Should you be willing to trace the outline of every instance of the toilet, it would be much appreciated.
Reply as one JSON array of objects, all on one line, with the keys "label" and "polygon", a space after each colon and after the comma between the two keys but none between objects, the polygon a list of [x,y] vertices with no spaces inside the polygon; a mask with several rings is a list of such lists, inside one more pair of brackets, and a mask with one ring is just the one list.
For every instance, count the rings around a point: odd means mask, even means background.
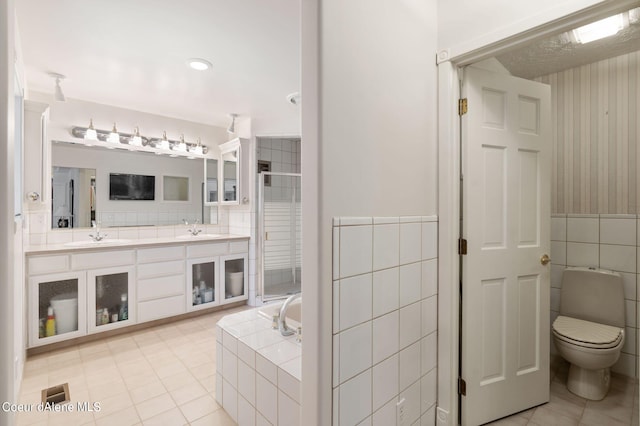
[{"label": "toilet", "polygon": [[590,400],[602,400],[606,395],[610,386],[610,368],[618,359],[625,340],[625,305],[622,278],[618,273],[594,268],[574,267],[563,270],[559,315],[552,325],[553,338],[559,353],[570,365],[567,387],[572,393]]}]

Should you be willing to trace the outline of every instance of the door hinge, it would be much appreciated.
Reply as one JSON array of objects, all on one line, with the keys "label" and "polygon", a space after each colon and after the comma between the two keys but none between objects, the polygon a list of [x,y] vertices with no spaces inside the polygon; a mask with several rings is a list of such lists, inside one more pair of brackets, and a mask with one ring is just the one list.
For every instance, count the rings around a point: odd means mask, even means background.
[{"label": "door hinge", "polygon": [[461,98],[463,99],[459,99],[458,108],[458,114],[461,116],[467,113],[468,109],[468,103],[467,98]]},{"label": "door hinge", "polygon": [[458,254],[461,255],[467,255],[467,240],[462,238],[461,237],[458,241]]},{"label": "door hinge", "polygon": [[458,394],[464,396],[466,396],[466,381],[460,377],[458,379]]}]

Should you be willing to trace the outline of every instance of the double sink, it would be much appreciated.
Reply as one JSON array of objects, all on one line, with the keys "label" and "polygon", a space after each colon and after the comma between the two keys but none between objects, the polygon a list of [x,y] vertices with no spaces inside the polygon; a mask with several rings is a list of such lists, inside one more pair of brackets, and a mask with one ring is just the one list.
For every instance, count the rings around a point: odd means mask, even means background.
[{"label": "double sink", "polygon": [[[128,239],[106,238],[98,241],[90,240],[75,241],[64,243],[64,246],[71,247],[92,247],[110,245],[119,245],[128,244],[132,242],[132,240]],[[185,234],[174,237],[178,240],[194,240],[216,238],[223,236],[220,234],[200,234],[196,235],[186,234]]]}]

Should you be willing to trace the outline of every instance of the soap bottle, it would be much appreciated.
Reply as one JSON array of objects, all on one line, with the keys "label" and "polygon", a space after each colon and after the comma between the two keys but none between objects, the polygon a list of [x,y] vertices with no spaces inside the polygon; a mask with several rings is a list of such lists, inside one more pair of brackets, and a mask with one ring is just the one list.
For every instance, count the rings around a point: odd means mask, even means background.
[{"label": "soap bottle", "polygon": [[121,302],[119,316],[119,321],[127,320],[128,318],[128,311],[127,294],[125,293],[121,295]]},{"label": "soap bottle", "polygon": [[109,312],[107,308],[104,308],[103,311],[103,315],[101,323],[102,325],[110,323],[109,322]]},{"label": "soap bottle", "polygon": [[45,326],[45,336],[47,337],[54,336],[56,333],[56,327],[54,313],[53,308],[49,305],[47,312],[47,318]]}]

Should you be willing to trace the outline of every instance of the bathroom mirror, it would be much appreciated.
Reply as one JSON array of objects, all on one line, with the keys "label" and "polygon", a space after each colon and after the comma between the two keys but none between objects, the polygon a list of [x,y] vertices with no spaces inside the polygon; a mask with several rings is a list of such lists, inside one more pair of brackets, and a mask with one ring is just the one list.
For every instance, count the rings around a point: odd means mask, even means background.
[{"label": "bathroom mirror", "polygon": [[239,204],[239,180],[240,148],[240,142],[238,138],[231,141],[220,145],[222,165],[222,184],[221,193],[222,197],[221,204]]},{"label": "bathroom mirror", "polygon": [[68,228],[91,227],[91,221],[96,219],[96,169],[90,169],[67,167],[54,167],[52,171],[52,228]]},{"label": "bathroom mirror", "polygon": [[219,190],[218,185],[218,159],[204,159],[204,172],[205,180],[206,184],[204,188],[204,200],[206,206],[217,205],[219,200],[218,195]]},{"label": "bathroom mirror", "polygon": [[[67,143],[52,143],[51,158],[51,180],[56,187],[52,191],[54,198],[52,208],[52,229],[84,227],[89,229],[92,220],[99,221],[103,227],[165,226],[182,224],[184,220],[202,223],[217,223],[217,211],[214,206],[205,206],[203,163],[203,159],[174,158],[164,155],[150,155],[146,153],[112,150]],[[126,198],[115,199],[110,196],[110,179],[113,174],[126,174],[153,178],[155,183],[152,195],[144,199]],[[89,207],[75,207],[71,212],[70,199],[73,198],[75,203],[83,199],[83,205],[90,202],[85,190],[80,194],[79,180],[80,172],[73,172],[73,195],[69,189],[68,170],[91,170],[90,175],[94,177],[93,186],[93,204]],[[91,211],[89,215],[83,213],[82,218],[75,216],[87,210]],[[213,163],[220,163],[216,158]]]}]

